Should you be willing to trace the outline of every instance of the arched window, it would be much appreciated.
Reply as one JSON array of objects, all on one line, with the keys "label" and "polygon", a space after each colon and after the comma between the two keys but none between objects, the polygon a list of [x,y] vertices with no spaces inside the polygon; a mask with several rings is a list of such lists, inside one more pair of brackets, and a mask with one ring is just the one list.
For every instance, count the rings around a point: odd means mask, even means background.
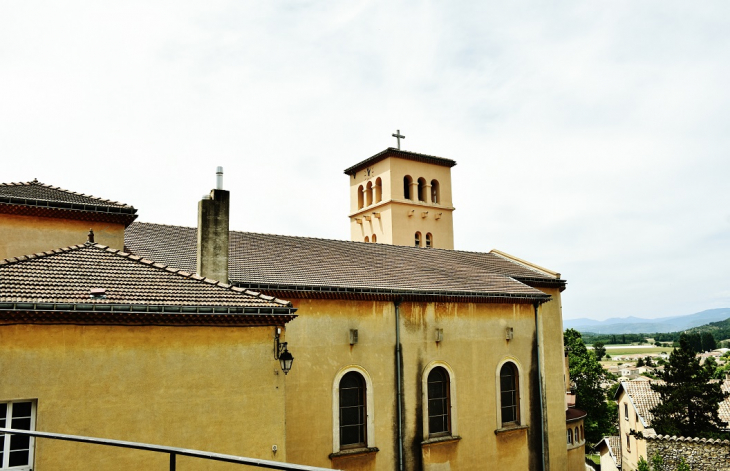
[{"label": "arched window", "polygon": [[585,440],[584,435],[584,429],[582,423],[580,426],[581,441]]},{"label": "arched window", "polygon": [[573,442],[573,434],[571,428],[567,429],[567,444],[572,444]]},{"label": "arched window", "polygon": [[427,233],[425,242],[426,244],[426,248],[431,248],[432,246],[432,235],[431,233]]},{"label": "arched window", "polygon": [[366,205],[368,206],[372,205],[373,201],[373,187],[372,182],[368,182],[367,184],[366,191]]},{"label": "arched window", "polygon": [[375,243],[377,242],[377,237],[374,233],[372,236],[372,242]]},{"label": "arched window", "polygon": [[435,179],[431,181],[431,202],[436,204],[440,203],[440,195],[439,182]]},{"label": "arched window", "polygon": [[380,177],[378,177],[375,182],[375,202],[381,202],[382,200],[382,181]]},{"label": "arched window", "polygon": [[579,427],[578,429],[577,425],[574,430],[574,435],[575,443],[580,443]]},{"label": "arched window", "polygon": [[450,397],[450,381],[448,372],[442,367],[434,367],[428,375],[427,385],[428,403],[429,435],[449,434],[451,432],[450,415],[451,404]]},{"label": "arched window", "polygon": [[415,235],[415,247],[420,247],[421,245],[421,234],[420,232],[416,232]]},{"label": "arched window", "polygon": [[367,421],[366,398],[366,384],[362,375],[355,371],[350,371],[343,376],[339,384],[339,442],[340,448],[367,446]]},{"label": "arched window", "polygon": [[426,200],[425,187],[426,189],[426,180],[423,178],[419,178],[418,181],[418,200],[421,201],[425,202]]},{"label": "arched window", "polygon": [[364,206],[363,190],[363,186],[361,185],[360,185],[357,190],[358,196],[357,194],[358,200],[358,209],[362,209]]},{"label": "arched window", "polygon": [[365,236],[364,241],[364,242],[369,243],[370,241],[368,236]]},{"label": "arched window", "polygon": [[501,420],[502,426],[513,424],[519,424],[520,417],[519,402],[519,385],[518,370],[514,363],[506,361],[500,370],[500,398]]},{"label": "arched window", "polygon": [[411,177],[407,175],[404,178],[403,182],[404,188],[404,199],[413,199],[411,193],[411,186],[413,181]]}]

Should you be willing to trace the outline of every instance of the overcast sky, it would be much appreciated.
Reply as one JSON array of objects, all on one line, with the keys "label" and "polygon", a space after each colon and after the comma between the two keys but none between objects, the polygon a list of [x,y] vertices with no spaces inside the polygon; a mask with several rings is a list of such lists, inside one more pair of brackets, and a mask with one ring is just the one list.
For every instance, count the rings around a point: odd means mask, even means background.
[{"label": "overcast sky", "polygon": [[44,2],[6,0],[0,3],[0,181],[38,181],[131,204],[139,209],[139,221],[195,226],[198,199],[215,185],[215,166],[225,166],[225,186],[232,191],[232,230],[349,239],[347,167],[393,145],[396,128],[406,135],[402,148],[457,160],[452,171],[456,249],[475,251],[502,250],[559,272],[569,281],[563,299],[564,318],[683,315],[730,304],[730,1],[642,1],[547,2],[447,1],[204,1]]}]

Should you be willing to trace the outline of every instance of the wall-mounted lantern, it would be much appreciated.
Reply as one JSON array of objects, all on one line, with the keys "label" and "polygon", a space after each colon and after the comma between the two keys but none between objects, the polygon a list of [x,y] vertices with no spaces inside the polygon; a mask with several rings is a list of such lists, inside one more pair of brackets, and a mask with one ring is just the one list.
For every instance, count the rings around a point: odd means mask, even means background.
[{"label": "wall-mounted lantern", "polygon": [[294,358],[288,350],[287,347],[287,342],[280,342],[279,340],[280,328],[276,327],[275,330],[275,336],[274,355],[275,359],[279,360],[281,368],[285,375],[290,371],[293,363]]}]

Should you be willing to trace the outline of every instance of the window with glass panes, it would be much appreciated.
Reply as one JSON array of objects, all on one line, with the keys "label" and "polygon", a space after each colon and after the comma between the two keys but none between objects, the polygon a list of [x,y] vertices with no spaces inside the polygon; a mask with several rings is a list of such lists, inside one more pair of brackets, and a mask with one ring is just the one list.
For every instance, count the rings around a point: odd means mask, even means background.
[{"label": "window with glass panes", "polygon": [[519,398],[517,370],[514,364],[508,362],[503,365],[500,372],[500,386],[501,414],[502,424],[518,423],[519,419]]},{"label": "window with glass panes", "polygon": [[[33,454],[33,439],[27,436],[0,434],[0,469],[19,469],[17,470],[29,469],[32,464]],[[0,402],[0,428],[10,428],[20,430],[34,430],[35,414],[35,403],[32,401],[15,401],[13,402]]]},{"label": "window with glass panes", "polygon": [[366,403],[366,388],[364,379],[359,373],[352,371],[343,376],[340,382],[339,393],[339,416],[340,446],[342,448],[348,447],[365,446],[367,441],[366,436],[367,418]]},{"label": "window with glass panes", "polygon": [[436,367],[430,371],[427,382],[428,392],[429,435],[446,434],[450,433],[450,387],[449,376],[446,370],[441,367]]}]

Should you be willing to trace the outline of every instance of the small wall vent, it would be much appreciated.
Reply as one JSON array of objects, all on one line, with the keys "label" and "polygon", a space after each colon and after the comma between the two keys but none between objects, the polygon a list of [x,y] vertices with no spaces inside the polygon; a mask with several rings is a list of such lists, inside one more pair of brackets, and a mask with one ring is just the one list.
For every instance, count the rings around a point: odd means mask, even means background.
[{"label": "small wall vent", "polygon": [[356,329],[350,329],[349,334],[349,341],[350,345],[354,345],[358,343],[358,330]]}]

